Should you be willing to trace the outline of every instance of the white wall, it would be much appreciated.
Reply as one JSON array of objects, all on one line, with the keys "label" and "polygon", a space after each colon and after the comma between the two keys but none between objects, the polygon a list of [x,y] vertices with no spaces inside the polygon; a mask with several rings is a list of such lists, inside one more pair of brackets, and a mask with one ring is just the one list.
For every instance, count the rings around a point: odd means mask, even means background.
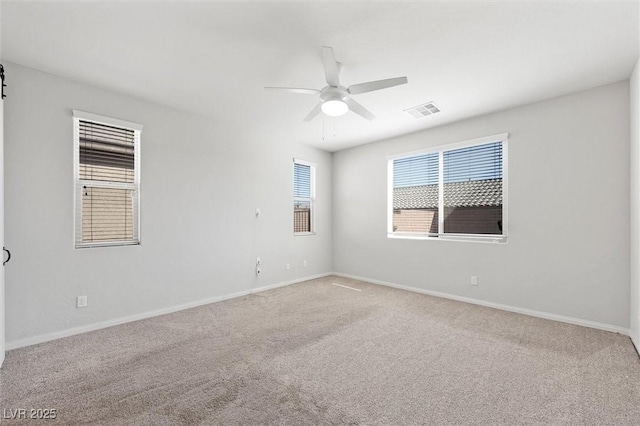
[{"label": "white wall", "polygon": [[[261,141],[244,138],[243,130],[215,121],[85,85],[12,64],[6,64],[9,88],[5,103],[6,185],[6,243],[14,257],[6,269],[7,337],[9,344],[77,327],[284,282],[331,271],[331,154],[288,141],[270,140],[267,131]],[[143,124],[141,166],[141,246],[73,249],[73,152],[72,109],[77,109]],[[292,157],[317,162],[317,236],[292,236]],[[88,295],[89,307],[75,309],[75,296]],[[257,279],[254,274],[255,256],[261,256],[263,274]],[[255,207],[260,207],[263,215],[255,219]],[[285,271],[285,263],[293,263],[294,269]],[[302,268],[302,260],[308,260],[308,268]]]},{"label": "white wall", "polygon": [[[629,324],[629,83],[622,82],[590,90],[336,153],[333,160],[333,233],[333,265],[336,272],[442,293],[609,325],[624,330]],[[387,211],[387,156],[428,147],[497,134],[509,131],[509,242],[504,244],[388,239],[386,235]],[[470,286],[471,275],[479,276],[479,286]]]},{"label": "white wall", "polygon": [[[629,83],[619,83],[336,153],[330,154],[288,141],[246,139],[242,129],[15,65],[5,64],[10,84],[5,106],[6,244],[15,256],[6,268],[7,342],[12,343],[101,322],[334,271],[383,281],[628,328],[629,324],[629,270],[638,284],[638,224],[633,220],[631,246],[629,238]],[[386,177],[387,155],[494,134],[509,131],[509,243],[504,245],[434,241],[391,240],[386,238]],[[73,246],[73,173],[72,108],[143,123],[142,162],[142,246],[74,250]],[[291,232],[291,160],[293,156],[318,163],[317,236],[294,237]],[[631,81],[632,131],[632,184],[638,186],[638,66]],[[89,308],[75,309],[75,296],[89,295]],[[256,255],[263,259],[263,275],[256,279],[253,270]],[[638,197],[632,197],[632,214],[638,218]],[[479,276],[479,287],[468,285],[471,274]],[[254,218],[255,207],[261,207],[261,218]],[[637,252],[630,265],[629,247]],[[284,263],[293,263],[293,270],[285,271]]]},{"label": "white wall", "polygon": [[631,148],[630,159],[631,174],[630,185],[631,214],[630,229],[631,244],[630,249],[631,282],[630,295],[630,326],[631,336],[636,346],[640,351],[640,60],[639,60],[630,79],[630,144]]}]

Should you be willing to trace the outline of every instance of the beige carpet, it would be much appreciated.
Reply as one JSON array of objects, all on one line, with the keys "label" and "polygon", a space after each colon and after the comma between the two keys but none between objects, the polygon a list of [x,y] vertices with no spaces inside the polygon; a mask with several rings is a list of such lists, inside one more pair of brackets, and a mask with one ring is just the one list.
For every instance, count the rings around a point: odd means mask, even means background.
[{"label": "beige carpet", "polygon": [[[0,377],[0,410],[23,408],[56,408],[57,420],[36,424],[165,425],[172,424],[283,425],[357,424],[376,425],[640,425],[640,362],[628,337],[344,279],[330,277],[8,352]],[[28,424],[29,420],[3,420],[2,424]],[[333,285],[339,283],[363,290],[356,291]]]}]

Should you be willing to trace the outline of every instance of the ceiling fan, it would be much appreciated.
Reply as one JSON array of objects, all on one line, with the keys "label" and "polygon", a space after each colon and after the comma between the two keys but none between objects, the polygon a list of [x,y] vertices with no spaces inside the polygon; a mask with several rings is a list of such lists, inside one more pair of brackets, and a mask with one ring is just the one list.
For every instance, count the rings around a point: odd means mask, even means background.
[{"label": "ceiling fan", "polygon": [[303,121],[310,121],[318,115],[321,111],[327,115],[334,117],[340,116],[346,114],[349,110],[369,120],[373,120],[376,116],[353,99],[352,95],[369,92],[404,84],[408,83],[407,76],[374,81],[352,85],[347,88],[341,86],[339,80],[340,64],[336,62],[332,48],[324,46],[322,49],[322,56],[327,86],[320,90],[316,89],[302,88],[278,87],[265,87],[265,89],[272,90],[282,90],[294,93],[301,94],[319,95],[320,101],[311,111]]}]

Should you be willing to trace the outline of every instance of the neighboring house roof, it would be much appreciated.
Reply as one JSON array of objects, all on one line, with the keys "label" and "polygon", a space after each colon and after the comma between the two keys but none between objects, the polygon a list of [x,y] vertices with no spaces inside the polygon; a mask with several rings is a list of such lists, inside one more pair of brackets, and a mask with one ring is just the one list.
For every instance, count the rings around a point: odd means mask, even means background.
[{"label": "neighboring house roof", "polygon": [[[444,204],[448,207],[465,207],[498,206],[502,205],[502,179],[491,179],[487,180],[482,180],[448,183],[444,183]],[[438,185],[425,185],[418,186],[394,188],[393,193],[393,209],[425,209],[438,208]]]}]

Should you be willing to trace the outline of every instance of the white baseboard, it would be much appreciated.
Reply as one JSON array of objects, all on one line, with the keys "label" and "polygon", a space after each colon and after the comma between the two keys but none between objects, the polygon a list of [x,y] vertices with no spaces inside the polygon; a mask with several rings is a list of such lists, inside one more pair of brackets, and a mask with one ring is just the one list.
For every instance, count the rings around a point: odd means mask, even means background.
[{"label": "white baseboard", "polygon": [[28,346],[101,329],[166,314],[231,299],[265,291],[298,283],[332,275],[332,273],[323,273],[261,287],[234,293],[181,304],[155,310],[85,325],[17,340],[6,342],[6,350],[10,350]]},{"label": "white baseboard", "polygon": [[432,296],[444,298],[506,311],[576,325],[607,331],[629,336],[630,330],[622,327],[593,321],[581,319],[555,314],[490,302],[472,298],[434,291],[417,288],[374,279],[336,272],[333,275],[346,278],[353,279],[370,283],[414,292]]}]

